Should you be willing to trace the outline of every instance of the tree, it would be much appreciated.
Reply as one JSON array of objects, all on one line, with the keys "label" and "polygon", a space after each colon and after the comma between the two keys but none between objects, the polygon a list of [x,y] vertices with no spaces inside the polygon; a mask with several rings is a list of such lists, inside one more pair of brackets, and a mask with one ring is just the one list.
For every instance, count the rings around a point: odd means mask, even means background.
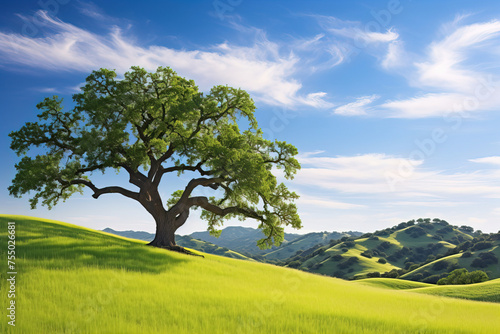
[{"label": "tree", "polygon": [[440,279],[437,282],[438,285],[450,285],[469,284],[478,283],[486,281],[489,279],[488,275],[484,272],[479,270],[471,272],[464,268],[459,268],[461,269],[456,269],[451,272],[448,276]]},{"label": "tree", "polygon": [[[118,194],[139,202],[156,221],[156,235],[150,246],[175,247],[175,231],[185,223],[192,209],[202,208],[201,217],[208,221],[208,230],[216,235],[225,218],[256,219],[265,236],[258,244],[262,248],[283,242],[285,224],[300,229],[301,223],[294,200],[299,197],[278,181],[271,171],[275,168],[282,169],[285,179],[291,179],[300,167],[296,159],[297,149],[287,142],[265,140],[254,116],[255,105],[247,92],[226,86],[214,86],[207,95],[200,92],[194,82],[178,76],[172,69],[161,67],[150,73],[139,67],[132,67],[120,81],[114,71],[105,69],[92,72],[80,93],[73,95],[74,109],[63,111],[62,100],[55,95],[38,104],[38,122],[28,122],[20,130],[10,133],[12,149],[22,158],[16,166],[17,173],[9,189],[11,195],[18,197],[29,192],[35,192],[29,201],[33,209],[39,203],[51,208],[59,202],[86,188],[91,190],[95,199],[106,194]],[[159,185],[168,173],[192,173],[193,177],[184,188],[176,191],[165,202],[160,194]],[[132,189],[117,185],[98,187],[90,178],[93,172],[106,172],[111,170],[128,173],[129,181],[136,188]],[[214,193],[209,197],[195,194],[202,187]],[[33,150],[39,154],[34,157],[27,156]],[[243,124],[247,130],[239,131]]]}]

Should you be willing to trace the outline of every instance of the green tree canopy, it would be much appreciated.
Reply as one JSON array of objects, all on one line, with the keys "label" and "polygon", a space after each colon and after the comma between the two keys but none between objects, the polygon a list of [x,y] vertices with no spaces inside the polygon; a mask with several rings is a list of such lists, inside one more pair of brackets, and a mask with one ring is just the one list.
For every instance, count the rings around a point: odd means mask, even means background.
[{"label": "green tree canopy", "polygon": [[484,272],[479,270],[470,272],[464,268],[459,268],[461,269],[456,269],[451,272],[447,277],[441,279],[436,283],[439,285],[454,285],[467,284],[478,283],[483,282],[489,280],[488,275]]},{"label": "green tree canopy", "polygon": [[[105,69],[94,71],[87,79],[80,93],[73,95],[75,108],[63,111],[62,100],[56,96],[46,99],[36,106],[40,111],[37,122],[28,122],[20,130],[10,133],[12,149],[22,158],[16,166],[17,173],[9,189],[10,194],[17,197],[32,192],[30,202],[33,209],[39,203],[50,208],[86,187],[92,190],[95,199],[105,194],[118,194],[137,201],[151,214],[156,223],[156,237],[150,244],[161,247],[175,247],[174,232],[187,221],[191,209],[202,208],[202,218],[207,220],[209,230],[216,234],[226,218],[256,219],[265,236],[259,243],[260,248],[282,243],[285,225],[300,228],[301,224],[294,201],[298,196],[277,180],[272,168],[281,169],[286,179],[291,179],[300,167],[296,158],[297,150],[293,145],[280,141],[265,140],[254,116],[255,105],[246,91],[225,86],[215,86],[206,94],[199,92],[195,82],[178,76],[171,68],[159,67],[156,72],[150,72],[134,66],[120,81],[114,71]],[[131,189],[116,185],[99,187],[91,181],[92,172],[112,170],[128,173]],[[191,173],[194,177],[183,187],[167,198],[157,189],[167,173]],[[212,190],[213,196],[194,196],[193,192],[201,186]],[[241,124],[247,124],[245,131],[240,129]]]}]

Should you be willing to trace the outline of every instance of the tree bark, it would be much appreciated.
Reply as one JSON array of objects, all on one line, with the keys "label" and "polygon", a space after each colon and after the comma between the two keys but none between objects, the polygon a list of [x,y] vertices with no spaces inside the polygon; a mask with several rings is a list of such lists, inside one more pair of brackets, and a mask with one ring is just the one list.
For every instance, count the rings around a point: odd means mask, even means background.
[{"label": "tree bark", "polygon": [[178,229],[175,225],[175,217],[167,213],[155,217],[156,225],[156,232],[154,240],[149,243],[149,245],[157,247],[167,248],[171,248],[176,246],[175,239],[175,231]]}]

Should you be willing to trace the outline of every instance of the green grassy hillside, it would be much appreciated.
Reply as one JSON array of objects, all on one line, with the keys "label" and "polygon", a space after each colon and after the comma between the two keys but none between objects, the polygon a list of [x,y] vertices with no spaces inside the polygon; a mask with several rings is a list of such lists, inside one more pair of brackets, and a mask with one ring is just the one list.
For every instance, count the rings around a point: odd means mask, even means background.
[{"label": "green grassy hillside", "polygon": [[[180,246],[185,247],[202,252],[212,254],[219,255],[227,257],[239,259],[252,260],[248,257],[231,250],[225,247],[221,247],[211,243],[193,238],[189,236],[176,235],[176,244]],[[138,231],[116,231],[110,228],[107,228],[101,231],[129,238],[136,239],[149,242],[154,239],[154,234],[146,232]]]},{"label": "green grassy hillside", "polygon": [[[419,219],[418,224],[413,220],[387,229],[364,235],[358,238],[345,238],[339,242],[320,248],[314,248],[312,252],[306,252],[297,255],[287,260],[288,266],[311,272],[342,278],[357,278],[364,277],[369,274],[380,274],[394,270],[413,270],[412,265],[418,267],[423,264],[432,262],[435,258],[444,256],[452,251],[459,245],[468,243],[472,244],[473,237],[459,228],[450,225],[445,221],[434,219],[431,223],[430,219]],[[426,271],[424,275],[416,276],[424,279],[433,275],[440,274],[437,267],[427,267],[427,269],[432,268],[432,272]],[[489,268],[491,273],[491,278],[500,277],[500,269]],[[470,264],[473,258],[459,262],[455,261],[453,265]],[[442,274],[446,273],[446,268],[442,268]],[[412,279],[408,274],[405,278]]]},{"label": "green grassy hillside", "polygon": [[[208,231],[199,232],[195,232],[189,235],[192,238],[209,242],[221,247],[225,247],[244,255],[253,256],[257,256],[266,254],[276,249],[274,245],[272,249],[260,249],[257,245],[257,241],[265,237],[261,230],[247,227],[235,226],[228,226],[222,230],[219,237],[212,236]],[[283,244],[283,246],[301,236],[298,234],[285,233]]]},{"label": "green grassy hillside", "polygon": [[[10,327],[5,319],[0,322],[0,333],[296,333],[496,333],[500,304],[478,302],[378,288],[261,263],[237,260],[208,254],[203,258],[147,247],[144,243],[64,223],[26,217],[2,215],[0,219],[1,257],[6,258],[7,221],[16,221],[16,328]],[[5,261],[1,261],[0,280],[5,283],[7,269]],[[6,310],[8,299],[2,297],[0,308]],[[7,286],[2,283],[0,294],[7,296]]]},{"label": "green grassy hillside", "polygon": [[[403,279],[418,280],[433,275],[443,277],[452,271],[457,268],[466,268],[470,271],[477,270],[481,270],[487,273],[490,278],[496,278],[500,277],[500,266],[498,263],[498,259],[500,259],[500,240],[498,240],[493,242],[491,247],[475,251],[468,251],[468,256],[464,256],[464,253],[459,253],[444,257],[420,267],[402,276]],[[485,253],[493,254],[497,259],[497,263],[485,263],[485,265],[477,266],[474,261],[476,261]]]},{"label": "green grassy hillside", "polygon": [[381,288],[396,290],[411,290],[411,292],[419,293],[437,296],[449,297],[465,299],[500,303],[500,279],[493,280],[481,283],[462,285],[437,285],[410,281],[398,279],[380,278],[370,278],[356,281],[356,284]]},{"label": "green grassy hillside", "polygon": [[423,288],[415,290],[415,292],[432,295],[459,298],[500,303],[500,279],[493,280],[481,283],[465,285],[442,285]]},{"label": "green grassy hillside", "polygon": [[421,288],[428,287],[435,287],[435,285],[420,282],[416,282],[398,279],[380,278],[370,278],[366,279],[363,279],[355,282],[364,285],[396,290],[405,290]]},{"label": "green grassy hillside", "polygon": [[309,233],[284,244],[271,252],[264,255],[265,260],[282,260],[286,259],[290,257],[298,252],[302,252],[310,249],[316,246],[321,245],[328,244],[332,240],[337,240],[341,238],[346,236],[350,236],[349,234],[334,232],[331,233],[327,232],[318,232],[314,233]]}]

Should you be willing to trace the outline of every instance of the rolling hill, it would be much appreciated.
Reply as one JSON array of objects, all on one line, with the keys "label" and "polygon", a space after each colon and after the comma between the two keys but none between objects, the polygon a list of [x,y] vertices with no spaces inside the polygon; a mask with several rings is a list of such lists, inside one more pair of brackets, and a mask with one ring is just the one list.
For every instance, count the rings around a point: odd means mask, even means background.
[{"label": "rolling hill", "polygon": [[[164,332],[187,333],[438,333],[496,333],[500,304],[448,298],[405,290],[396,290],[365,285],[276,266],[249,261],[243,261],[207,254],[202,258],[145,246],[144,242],[129,239],[69,224],[28,217],[1,215],[0,220],[1,256],[6,257],[7,221],[14,221],[16,228],[16,265],[18,269],[16,281],[16,327],[9,326],[6,321],[0,322],[0,332],[5,333],[143,333]],[[1,261],[0,281],[6,281],[6,261]],[[6,297],[8,286],[2,283],[0,293]],[[2,297],[0,307],[5,311],[8,300]]]},{"label": "rolling hill", "polygon": [[327,244],[331,241],[340,239],[344,237],[357,236],[361,235],[361,232],[345,232],[341,233],[337,232],[313,232],[298,237],[264,255],[264,259],[268,261],[271,260],[284,260],[291,257],[298,252],[303,253],[307,250]]},{"label": "rolling hill", "polygon": [[452,270],[459,268],[466,268],[468,271],[479,270],[485,271],[489,278],[500,278],[500,267],[499,263],[500,255],[500,234],[490,234],[463,243],[454,248],[452,254],[438,259],[422,266],[412,271],[401,276],[401,278],[412,280],[425,280],[434,283],[442,277],[446,277]]},{"label": "rolling hill", "polygon": [[458,298],[472,300],[491,302],[500,303],[500,279],[496,279],[481,283],[464,285],[437,285],[425,283],[409,281],[400,279],[374,278],[369,278],[356,281],[355,282],[362,285],[395,290],[411,290],[411,292],[438,296]]},{"label": "rolling hill", "polygon": [[[219,237],[212,236],[208,231],[196,232],[189,235],[192,238],[212,243],[219,246],[227,248],[248,256],[254,256],[263,255],[272,251],[272,249],[265,249],[263,250],[257,247],[257,241],[265,237],[260,230],[248,227],[232,226],[228,226],[222,230]],[[300,234],[295,234],[285,233],[285,237],[282,246],[284,246],[289,242],[301,236]],[[273,250],[278,247],[273,246]]]},{"label": "rolling hill", "polygon": [[[477,240],[468,229],[453,226],[442,220],[419,219],[417,222],[413,220],[387,229],[366,234],[358,238],[344,238],[327,246],[316,248],[295,256],[287,260],[287,266],[301,269],[307,271],[342,278],[357,278],[380,275],[385,272],[390,277],[400,277],[408,279],[428,281],[434,283],[442,276],[459,267],[476,270],[470,266],[475,259],[487,250],[471,252],[471,257],[461,259],[459,255],[452,255],[445,260],[446,264],[435,264],[435,260],[457,252],[460,245],[468,245],[473,248]],[[500,271],[491,264],[486,268],[491,278],[500,278]],[[500,250],[497,240],[491,242],[489,248],[496,256]]]},{"label": "rolling hill", "polygon": [[362,234],[361,232],[316,232],[304,234],[305,235],[285,233],[285,241],[278,247],[274,246],[270,249],[259,249],[256,245],[258,240],[264,237],[263,233],[259,229],[255,229],[246,227],[228,226],[222,230],[221,234],[218,238],[210,235],[208,231],[191,233],[190,237],[212,243],[235,251],[245,255],[254,257],[262,261],[277,260],[283,260],[292,256],[299,251],[304,251],[312,247],[326,244],[330,241],[339,239],[346,236],[358,236]]},{"label": "rolling hill", "polygon": [[[225,247],[221,247],[205,241],[195,239],[189,236],[184,236],[176,235],[176,243],[180,246],[185,247],[202,252],[212,254],[233,258],[249,260],[253,260],[248,257],[231,250]],[[149,242],[154,239],[154,234],[148,233],[149,232],[127,230],[129,231],[116,231],[110,228],[105,228],[107,229],[101,230],[104,232],[129,238],[141,240]]]},{"label": "rolling hill", "polygon": [[[212,236],[207,231],[201,232],[195,232],[190,235],[184,236],[176,235],[176,243],[183,247],[187,247],[207,253],[225,256],[233,258],[250,259],[249,256],[262,262],[277,262],[289,258],[299,252],[303,252],[312,248],[322,246],[333,240],[337,240],[343,237],[353,237],[362,235],[362,233],[353,231],[338,233],[340,232],[318,232],[308,233],[303,235],[286,233],[284,242],[278,247],[274,246],[270,249],[259,249],[256,245],[258,240],[264,237],[260,230],[246,227],[230,226],[223,229],[219,238]],[[139,240],[150,241],[154,239],[154,234],[142,231],[116,231],[110,228],[102,230],[109,233]],[[246,256],[239,253],[239,251],[247,255]]]}]

